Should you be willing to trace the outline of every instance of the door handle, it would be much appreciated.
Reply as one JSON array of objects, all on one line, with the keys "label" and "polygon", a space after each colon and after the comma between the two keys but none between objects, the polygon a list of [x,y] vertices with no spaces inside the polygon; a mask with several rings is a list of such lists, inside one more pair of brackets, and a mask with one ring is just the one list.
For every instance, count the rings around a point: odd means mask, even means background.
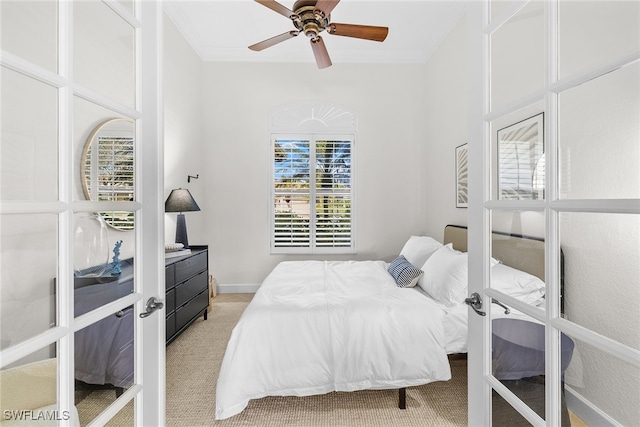
[{"label": "door handle", "polygon": [[146,311],[142,313],[140,313],[140,318],[145,318],[152,314],[155,311],[162,308],[164,304],[160,301],[155,298],[156,297],[152,297],[150,298],[149,298],[146,304]]},{"label": "door handle", "polygon": [[465,298],[464,302],[472,308],[478,315],[485,316],[486,314],[487,313],[479,309],[483,308],[482,307],[482,300],[479,294],[475,292],[474,292],[467,298]]}]

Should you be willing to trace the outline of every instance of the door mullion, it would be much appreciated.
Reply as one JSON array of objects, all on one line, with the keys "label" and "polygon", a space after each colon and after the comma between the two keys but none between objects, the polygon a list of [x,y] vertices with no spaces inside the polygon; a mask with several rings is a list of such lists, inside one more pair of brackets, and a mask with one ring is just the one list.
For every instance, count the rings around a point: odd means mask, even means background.
[{"label": "door mullion", "polygon": [[558,212],[550,209],[550,202],[558,199],[559,192],[558,137],[558,94],[548,89],[557,82],[559,66],[558,61],[559,44],[558,35],[558,0],[548,0],[545,9],[546,16],[545,20],[546,24],[545,39],[547,64],[546,71],[546,83],[545,106],[547,123],[545,125],[545,140],[547,144],[545,151],[545,194],[544,201],[546,206],[545,213],[545,266],[546,299],[545,357],[545,409],[545,416],[546,424],[553,426],[561,424],[560,331],[552,326],[551,320],[561,315],[560,310],[560,236]]},{"label": "door mullion", "polygon": [[[73,93],[72,89],[73,79],[73,6],[71,2],[59,1],[58,6],[58,73],[67,83],[58,89],[58,141],[59,153],[58,157],[59,201],[65,205],[65,209],[59,216],[58,261],[57,286],[57,323],[68,331],[60,340],[57,353],[58,371],[58,398],[59,410],[70,411],[75,405],[74,390],[74,338],[73,327],[74,317],[73,254],[73,230],[74,214],[72,208],[74,164],[72,123],[73,113]],[[60,425],[64,426],[71,425],[71,419],[62,419]]]}]

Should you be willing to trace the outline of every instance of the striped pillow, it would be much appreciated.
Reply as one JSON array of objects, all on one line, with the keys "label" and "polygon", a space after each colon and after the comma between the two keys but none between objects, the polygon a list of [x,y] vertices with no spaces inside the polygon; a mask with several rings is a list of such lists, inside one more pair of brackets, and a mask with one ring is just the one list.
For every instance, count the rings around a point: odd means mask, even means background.
[{"label": "striped pillow", "polygon": [[414,287],[423,273],[424,272],[414,266],[402,255],[401,255],[391,262],[388,268],[388,272],[392,275],[398,286],[402,288],[409,287]]}]

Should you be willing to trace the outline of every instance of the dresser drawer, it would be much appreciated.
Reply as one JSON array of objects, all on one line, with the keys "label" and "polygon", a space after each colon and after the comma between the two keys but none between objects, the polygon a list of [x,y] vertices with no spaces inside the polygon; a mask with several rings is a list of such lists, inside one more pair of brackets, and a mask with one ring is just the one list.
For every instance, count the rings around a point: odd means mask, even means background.
[{"label": "dresser drawer", "polygon": [[169,313],[175,310],[176,305],[175,304],[175,289],[172,289],[166,292],[166,301],[165,299],[166,305],[166,313]]},{"label": "dresser drawer", "polygon": [[166,319],[166,337],[167,341],[169,339],[175,334],[176,330],[175,313],[171,313]]},{"label": "dresser drawer", "polygon": [[188,301],[195,296],[195,295],[208,288],[208,281],[207,283],[208,276],[207,271],[204,271],[199,274],[183,283],[177,285],[175,289],[176,291],[176,297],[175,303],[176,307],[179,307]]},{"label": "dresser drawer", "polygon": [[175,283],[179,283],[189,278],[202,271],[207,269],[207,252],[199,254],[178,262],[174,264],[175,266]]},{"label": "dresser drawer", "polygon": [[166,288],[167,290],[173,288],[176,282],[175,281],[175,263],[165,267],[165,282]]},{"label": "dresser drawer", "polygon": [[208,292],[205,290],[199,294],[185,305],[181,307],[176,310],[176,325],[177,329],[179,329],[188,322],[200,312],[206,309],[208,305]]}]

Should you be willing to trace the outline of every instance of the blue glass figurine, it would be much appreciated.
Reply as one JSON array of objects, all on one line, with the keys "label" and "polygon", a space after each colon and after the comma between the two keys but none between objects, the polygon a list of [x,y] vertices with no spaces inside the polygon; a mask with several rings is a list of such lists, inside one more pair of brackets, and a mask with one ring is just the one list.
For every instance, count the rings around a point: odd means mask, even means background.
[{"label": "blue glass figurine", "polygon": [[122,243],[122,240],[118,240],[115,244],[113,251],[114,254],[113,259],[111,271],[112,276],[113,275],[117,275],[121,274],[121,269],[119,256],[120,254],[120,247]]}]

